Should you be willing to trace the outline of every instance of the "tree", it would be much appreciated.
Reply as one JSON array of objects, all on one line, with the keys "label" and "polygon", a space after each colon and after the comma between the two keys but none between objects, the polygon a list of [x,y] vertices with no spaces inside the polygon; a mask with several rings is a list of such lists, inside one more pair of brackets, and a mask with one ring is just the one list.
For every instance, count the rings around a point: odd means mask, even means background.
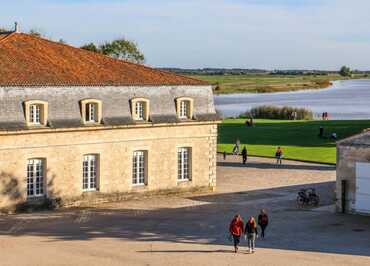
[{"label": "tree", "polygon": [[86,44],[80,47],[82,49],[84,49],[92,52],[99,53],[100,53],[100,51],[98,47],[93,43],[88,43],[90,44]]},{"label": "tree", "polygon": [[32,28],[29,32],[30,35],[36,37],[40,38],[44,36],[37,30],[33,29]]},{"label": "tree", "polygon": [[350,68],[346,66],[342,66],[339,72],[340,75],[344,77],[348,77],[351,76],[351,72]]},{"label": "tree", "polygon": [[90,43],[83,46],[80,48],[99,53],[118,59],[123,59],[135,63],[144,63],[145,59],[144,54],[139,50],[138,46],[135,42],[128,40],[122,38],[122,39],[113,40],[112,42],[107,42],[101,45],[97,46],[94,43]]}]

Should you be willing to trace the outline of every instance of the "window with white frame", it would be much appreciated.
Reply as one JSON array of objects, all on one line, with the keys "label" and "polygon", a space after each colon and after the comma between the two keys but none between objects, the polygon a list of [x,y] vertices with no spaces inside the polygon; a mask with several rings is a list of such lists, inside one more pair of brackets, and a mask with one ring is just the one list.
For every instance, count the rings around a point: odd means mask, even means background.
[{"label": "window with white frame", "polygon": [[193,108],[194,102],[193,98],[187,97],[178,97],[180,98],[176,98],[176,106],[177,118],[185,120],[194,118],[193,117]]},{"label": "window with white frame", "polygon": [[191,149],[187,147],[180,147],[182,148],[178,148],[178,180],[189,180],[191,179],[190,170],[191,165],[190,164],[191,153]]},{"label": "window with white frame", "polygon": [[88,191],[96,190],[97,188],[98,174],[98,155],[91,154],[89,155],[85,155],[83,158],[83,190]]},{"label": "window with white frame", "polygon": [[41,124],[41,118],[42,106],[39,104],[31,104],[29,107],[29,122],[32,124]]},{"label": "window with white frame", "polygon": [[190,108],[190,102],[185,100],[181,100],[180,102],[179,113],[179,118],[182,119],[189,119],[190,117],[189,118]]},{"label": "window with white frame", "polygon": [[42,159],[31,159],[27,161],[27,196],[30,197],[42,196],[44,193],[44,160]]},{"label": "window with white frame", "polygon": [[145,102],[141,101],[137,101],[139,102],[136,102],[135,107],[136,119],[139,120],[145,120]]},{"label": "window with white frame", "polygon": [[96,103],[87,103],[85,108],[86,114],[85,116],[86,122],[90,122],[94,123],[98,122],[98,104]]},{"label": "window with white frame", "polygon": [[145,179],[146,171],[145,166],[146,158],[146,152],[144,151],[135,151],[133,155],[133,181],[132,179],[133,185],[145,185]]},{"label": "window with white frame", "polygon": [[45,126],[47,125],[48,117],[48,102],[40,100],[28,100],[24,102],[25,114],[26,122],[27,126]]}]

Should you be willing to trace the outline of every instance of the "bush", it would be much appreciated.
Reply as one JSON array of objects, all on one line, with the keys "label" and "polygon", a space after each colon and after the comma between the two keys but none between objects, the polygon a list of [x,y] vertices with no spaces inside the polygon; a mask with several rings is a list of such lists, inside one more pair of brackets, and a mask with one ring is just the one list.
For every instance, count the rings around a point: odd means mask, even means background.
[{"label": "bush", "polygon": [[287,107],[267,106],[259,106],[261,107],[256,107],[251,109],[250,111],[245,113],[240,116],[243,117],[250,117],[264,119],[268,119],[291,120],[312,120],[313,118],[313,113],[309,110],[302,108]]}]

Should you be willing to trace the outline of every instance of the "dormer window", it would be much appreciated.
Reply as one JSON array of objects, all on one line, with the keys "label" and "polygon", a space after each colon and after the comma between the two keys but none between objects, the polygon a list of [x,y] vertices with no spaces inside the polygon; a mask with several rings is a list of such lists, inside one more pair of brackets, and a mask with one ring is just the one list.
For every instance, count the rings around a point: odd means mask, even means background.
[{"label": "dormer window", "polygon": [[190,103],[191,102],[183,100],[181,101],[180,101],[179,118],[182,119],[189,119]]},{"label": "dormer window", "polygon": [[30,100],[32,101],[27,101],[23,104],[25,104],[25,108],[26,124],[29,126],[46,126],[47,124],[48,108],[48,103],[44,101],[36,100]]},{"label": "dormer window", "polygon": [[100,124],[102,119],[102,103],[100,100],[92,99],[86,99],[81,101],[81,110],[83,123],[88,124]]},{"label": "dormer window", "polygon": [[29,113],[30,115],[29,120],[31,124],[41,124],[41,118],[40,120],[41,114],[41,112],[42,106],[38,104],[33,104],[29,106],[31,107],[30,108]]},{"label": "dormer window", "polygon": [[96,103],[87,103],[86,106],[86,122],[94,123],[98,122],[98,107]]},{"label": "dormer window", "polygon": [[192,119],[193,115],[193,100],[192,98],[182,97],[177,99],[176,100],[177,115],[180,120]]},{"label": "dormer window", "polygon": [[150,108],[149,101],[148,99],[140,98],[135,98],[131,100],[131,107],[133,120],[140,121],[149,121],[149,116]]},{"label": "dormer window", "polygon": [[135,107],[135,112],[137,120],[144,120],[145,116],[144,117],[145,111],[145,102],[139,101],[140,102],[136,102]]}]

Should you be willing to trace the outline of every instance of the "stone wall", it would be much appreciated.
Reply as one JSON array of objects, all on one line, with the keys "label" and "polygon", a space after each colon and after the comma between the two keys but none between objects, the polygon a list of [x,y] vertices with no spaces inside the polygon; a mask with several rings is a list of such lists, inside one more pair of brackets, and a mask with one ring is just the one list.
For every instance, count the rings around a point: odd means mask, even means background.
[{"label": "stone wall", "polygon": [[355,207],[356,181],[356,162],[370,162],[370,146],[363,144],[352,144],[346,143],[343,145],[337,145],[337,169],[336,196],[337,200],[336,203],[336,207],[337,211],[342,212],[342,180],[346,180],[347,183],[346,192],[345,212],[350,213],[355,212],[354,207]]},{"label": "stone wall", "polygon": [[[46,193],[49,198],[59,198],[66,202],[76,199],[94,199],[102,195],[149,192],[172,190],[185,190],[197,188],[205,188],[214,189],[216,184],[217,124],[204,122],[182,125],[131,126],[116,128],[95,128],[68,130],[49,130],[41,132],[29,132],[25,131],[0,134],[0,208],[8,207],[26,201],[26,170],[27,160],[33,158],[42,158],[46,160]],[[82,192],[82,162],[84,154],[98,154],[100,159],[99,166],[99,192]],[[136,187],[132,186],[132,155],[135,150],[148,150],[148,182],[146,186]],[[177,182],[177,151],[178,147],[192,147],[192,180],[187,182]]]}]

